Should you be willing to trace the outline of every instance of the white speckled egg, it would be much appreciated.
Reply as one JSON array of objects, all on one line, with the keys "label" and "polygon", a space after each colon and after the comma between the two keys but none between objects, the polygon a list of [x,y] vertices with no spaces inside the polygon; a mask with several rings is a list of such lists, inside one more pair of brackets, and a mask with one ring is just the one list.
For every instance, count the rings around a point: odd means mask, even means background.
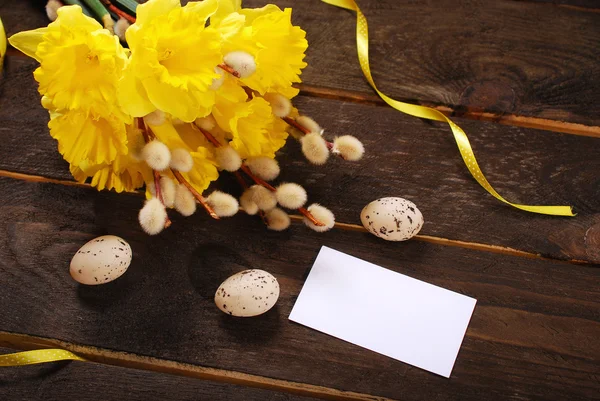
[{"label": "white speckled egg", "polygon": [[361,221],[363,225],[368,231],[376,236],[389,241],[402,241],[407,240],[418,234],[423,225],[424,221],[423,217],[421,213],[414,203],[403,198],[391,197],[386,197],[374,201],[365,206],[361,213]]},{"label": "white speckled egg", "polygon": [[82,284],[95,285],[107,283],[116,279],[122,275],[130,265],[132,258],[132,253],[130,245],[124,240],[119,237],[111,235],[106,235],[94,239],[84,244],[73,257],[70,266],[70,273],[73,279]]},{"label": "white speckled egg", "polygon": [[279,285],[276,278],[268,272],[256,269],[252,269],[239,272],[226,279],[219,287],[215,295],[215,303],[220,310],[231,315],[241,317],[250,317],[260,315],[271,309],[275,304],[278,299],[280,290]]}]

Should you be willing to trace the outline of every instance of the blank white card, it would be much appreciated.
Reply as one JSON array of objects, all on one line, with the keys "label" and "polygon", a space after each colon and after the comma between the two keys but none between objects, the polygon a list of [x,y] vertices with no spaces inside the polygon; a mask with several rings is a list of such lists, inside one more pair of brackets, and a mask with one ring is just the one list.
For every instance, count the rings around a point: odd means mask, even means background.
[{"label": "blank white card", "polygon": [[289,317],[293,321],[379,353],[446,377],[450,375],[476,303],[475,299],[392,271],[324,246],[322,247]]}]

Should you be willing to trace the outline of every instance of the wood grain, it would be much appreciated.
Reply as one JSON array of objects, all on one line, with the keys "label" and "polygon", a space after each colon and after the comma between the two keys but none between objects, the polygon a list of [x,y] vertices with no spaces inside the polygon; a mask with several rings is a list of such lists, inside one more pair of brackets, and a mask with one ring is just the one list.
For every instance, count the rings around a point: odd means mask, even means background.
[{"label": "wood grain", "polygon": [[[138,401],[157,400],[186,401],[203,399],[219,401],[247,400],[252,401],[309,401],[315,399],[293,395],[223,383],[217,383],[153,372],[84,362],[73,361],[16,367],[4,367],[0,369],[0,399],[24,401],[35,400],[54,401],[74,400],[81,401],[115,401],[119,400]],[[0,348],[0,354],[16,352],[14,349]]]},{"label": "wood grain", "polygon": [[[600,269],[473,251],[420,242],[386,243],[366,234],[341,230],[319,235],[298,224],[284,234],[268,232],[255,218],[241,216],[217,222],[201,214],[188,219],[173,216],[174,225],[159,237],[146,237],[137,226],[136,211],[141,205],[140,197],[95,192],[90,189],[0,179],[0,287],[2,329],[187,363],[398,399],[506,399],[507,394],[525,399],[588,399],[596,397],[600,389],[599,345],[596,340],[600,332]],[[451,379],[447,380],[287,321],[287,317],[320,246],[326,245],[411,276],[474,297],[479,300]],[[231,273],[250,267],[266,269],[277,276],[283,291],[275,310],[254,319],[235,319],[221,313],[213,304],[213,294],[219,283]],[[131,243],[135,259],[126,274],[118,281],[97,287],[78,286],[68,275],[68,265],[72,254],[89,239],[106,232],[124,237]]]},{"label": "wood grain", "polygon": [[[341,223],[360,224],[359,212],[368,202],[383,196],[399,196],[408,198],[416,203],[424,214],[426,222],[421,234],[463,241],[482,243],[511,248],[548,257],[600,263],[598,246],[595,242],[586,240],[586,232],[600,223],[600,158],[597,153],[598,139],[463,120],[456,120],[467,132],[482,169],[492,184],[504,196],[512,202],[574,205],[579,216],[572,218],[559,218],[526,213],[501,204],[482,189],[465,169],[447,124],[427,124],[386,107],[301,96],[294,101],[300,110],[314,117],[324,126],[331,137],[342,134],[355,135],[365,143],[367,154],[359,163],[346,163],[340,160],[331,160],[325,168],[311,166],[305,161],[296,142],[290,139],[279,158],[283,171],[279,181],[296,181],[307,188],[311,202],[321,202],[332,209]],[[39,97],[31,74],[36,62],[17,57],[8,57],[0,102],[0,132],[3,142],[0,152],[0,169],[64,180],[71,179],[67,165],[57,152],[56,143],[49,135],[46,125],[48,113],[39,106]],[[234,193],[237,189],[237,182],[223,177],[218,184]]]},{"label": "wood grain", "polygon": [[[370,23],[372,72],[379,88],[392,97],[411,102],[450,107],[456,115],[482,116],[511,122],[504,116],[512,115],[585,125],[581,128],[570,126],[565,130],[586,132],[585,126],[599,126],[600,119],[596,104],[600,104],[600,67],[596,61],[600,30],[600,14],[575,8],[559,7],[534,2],[462,0],[445,0],[436,2],[385,0],[361,0],[359,4]],[[306,30],[310,45],[307,55],[308,66],[303,75],[304,82],[310,85],[369,94],[373,93],[363,76],[356,58],[354,31],[355,15],[316,0],[304,1],[278,0],[279,7],[294,7],[294,21]],[[48,21],[43,11],[43,2],[31,0],[0,5],[0,14],[4,17],[8,34],[45,25]],[[247,7],[262,6],[271,0],[244,0]],[[567,2],[578,7],[581,2],[574,0]]]}]

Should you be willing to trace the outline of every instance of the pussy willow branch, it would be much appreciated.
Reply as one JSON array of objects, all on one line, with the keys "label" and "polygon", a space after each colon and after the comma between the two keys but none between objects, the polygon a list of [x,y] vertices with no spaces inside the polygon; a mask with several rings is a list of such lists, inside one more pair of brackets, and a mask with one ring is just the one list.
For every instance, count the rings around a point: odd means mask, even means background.
[{"label": "pussy willow branch", "polygon": [[[274,193],[277,189],[267,182],[258,177],[254,175],[248,167],[243,163],[242,164],[240,169],[257,184],[262,186],[268,189]],[[302,207],[297,209],[299,213],[300,213],[306,217],[314,224],[317,226],[326,226],[318,220],[306,209],[306,208]],[[210,142],[216,147],[222,146],[220,142],[209,132],[203,129],[192,124],[195,128],[202,132],[206,139]]]},{"label": "pussy willow branch", "polygon": [[120,17],[125,19],[132,24],[136,22],[136,18],[123,11],[112,4],[110,0],[101,0],[102,3],[111,11]]},{"label": "pussy willow branch", "polygon": [[[236,171],[232,174],[234,174],[236,178],[243,190],[247,190],[249,187],[248,183],[246,181],[242,175],[239,171]],[[266,215],[264,211],[260,210],[258,212],[265,225],[269,226],[268,225],[268,220],[266,219]]]},{"label": "pussy willow branch", "polygon": [[[204,197],[196,190],[192,186],[179,171],[172,169],[171,170],[172,173],[178,181],[180,183],[186,186],[187,189],[193,194],[196,199],[204,208],[211,217],[217,220],[220,219],[213,209],[208,203]],[[148,128],[147,130],[144,123],[142,119],[142,125],[143,127],[142,132],[147,143],[150,140],[157,139],[156,135]],[[154,171],[155,177],[158,172]],[[157,183],[156,177],[155,179],[155,183]],[[158,189],[157,192],[158,195]]]},{"label": "pussy willow branch", "polygon": [[[162,190],[160,186],[160,173],[156,170],[153,169],[155,192],[156,196],[164,206],[164,199],[162,194]],[[137,121],[138,127],[142,132],[144,139],[145,143],[149,143],[151,140],[151,136],[148,131],[142,118],[138,118]],[[172,223],[167,215],[164,228],[168,228]]]}]

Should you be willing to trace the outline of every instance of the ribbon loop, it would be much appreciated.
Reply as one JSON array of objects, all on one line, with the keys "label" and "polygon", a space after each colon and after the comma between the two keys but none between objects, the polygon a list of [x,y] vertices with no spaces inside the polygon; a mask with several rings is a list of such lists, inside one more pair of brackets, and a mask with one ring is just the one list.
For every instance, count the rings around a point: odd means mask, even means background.
[{"label": "ribbon loop", "polygon": [[357,16],[356,29],[357,52],[362,71],[368,82],[381,98],[390,106],[399,111],[416,117],[448,123],[451,129],[463,160],[474,179],[488,192],[498,200],[519,209],[535,213],[562,216],[574,216],[571,206],[538,206],[524,205],[512,203],[503,198],[491,185],[485,177],[478,164],[467,136],[463,130],[440,111],[427,107],[401,102],[391,98],[378,90],[371,74],[369,60],[368,25],[366,18],[354,0],[321,0],[325,3],[350,10],[355,11]]}]

